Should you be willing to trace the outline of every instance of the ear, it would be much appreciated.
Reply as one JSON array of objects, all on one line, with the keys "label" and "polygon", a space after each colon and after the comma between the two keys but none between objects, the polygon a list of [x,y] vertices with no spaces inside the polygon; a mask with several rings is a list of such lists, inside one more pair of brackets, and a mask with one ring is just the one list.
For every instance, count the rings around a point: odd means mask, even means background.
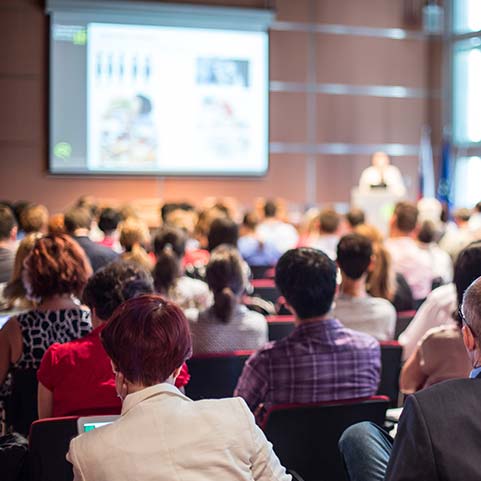
[{"label": "ear", "polygon": [[462,329],[463,341],[465,346],[468,351],[469,352],[473,352],[476,348],[476,341],[471,330],[467,325],[463,325]]},{"label": "ear", "polygon": [[18,228],[16,225],[11,229],[10,234],[10,239],[11,241],[15,241],[17,237],[18,229]]}]

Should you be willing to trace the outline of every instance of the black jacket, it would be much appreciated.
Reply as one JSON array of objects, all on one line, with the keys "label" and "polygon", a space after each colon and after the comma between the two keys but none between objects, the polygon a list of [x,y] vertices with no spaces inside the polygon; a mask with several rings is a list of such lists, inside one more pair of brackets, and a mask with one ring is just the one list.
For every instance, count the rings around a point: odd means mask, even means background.
[{"label": "black jacket", "polygon": [[401,419],[384,481],[479,481],[481,477],[481,377],[475,379],[460,379],[442,382],[408,397]]},{"label": "black jacket", "polygon": [[73,239],[82,247],[90,261],[92,268],[94,272],[111,262],[118,258],[118,254],[109,248],[105,246],[96,243],[92,241],[86,236],[77,236]]}]

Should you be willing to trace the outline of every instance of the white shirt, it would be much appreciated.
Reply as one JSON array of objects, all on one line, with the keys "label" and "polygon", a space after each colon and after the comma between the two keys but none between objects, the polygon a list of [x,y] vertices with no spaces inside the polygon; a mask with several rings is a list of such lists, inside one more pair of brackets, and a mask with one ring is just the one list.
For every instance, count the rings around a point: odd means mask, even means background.
[{"label": "white shirt", "polygon": [[404,347],[403,355],[404,359],[408,359],[415,350],[418,344],[429,329],[445,324],[452,325],[456,324],[452,316],[457,307],[457,295],[455,285],[451,283],[440,287],[432,291],[425,301],[418,310],[415,316],[406,329],[400,335],[398,340]]},{"label": "white shirt", "polygon": [[419,244],[420,248],[426,251],[429,255],[434,278],[440,277],[445,284],[452,282],[453,278],[453,263],[451,258],[448,253],[443,250],[434,242],[427,245],[421,243]]},{"label": "white shirt", "polygon": [[121,417],[111,424],[82,434],[71,441],[67,458],[74,466],[74,481],[171,481],[175,480],[190,481],[211,481],[215,480],[230,481],[291,481],[291,476],[287,475],[260,428],[256,425],[252,414],[243,400],[238,398],[192,401],[170,384],[161,383],[128,395],[123,403]]},{"label": "white shirt", "polygon": [[427,251],[422,250],[414,239],[407,237],[390,238],[385,241],[385,246],[389,252],[392,258],[394,270],[404,276],[411,289],[413,296],[415,300],[425,299],[431,291],[432,287],[432,282],[434,277],[430,257]]},{"label": "white shirt", "polygon": [[364,297],[353,297],[345,294],[341,294],[336,298],[333,314],[345,327],[368,334],[380,341],[385,341],[394,339],[395,326],[397,315],[394,307],[390,302],[385,299],[368,296]]},{"label": "white shirt", "polygon": [[223,322],[217,318],[212,307],[195,315],[195,310],[189,310],[185,312],[190,322],[193,342],[193,350],[194,354],[210,352],[230,352],[238,350],[254,350],[258,349],[268,342],[268,328],[266,319],[262,314],[249,310],[245,305],[236,305],[232,315],[228,322]]},{"label": "white shirt", "polygon": [[170,288],[167,295],[168,299],[176,303],[183,309],[195,308],[200,310],[204,310],[212,304],[212,295],[207,284],[200,280],[191,278],[187,276],[182,276],[177,279],[173,287]]},{"label": "white shirt", "polygon": [[404,196],[406,192],[406,190],[400,170],[395,165],[387,165],[382,176],[380,171],[377,167],[371,166],[367,168],[362,172],[359,183],[359,189],[364,192],[370,191],[372,186],[380,185],[384,182],[386,185],[388,190],[397,195]]},{"label": "white shirt", "polygon": [[269,244],[275,247],[279,253],[279,257],[288,250],[297,246],[299,237],[296,229],[292,225],[276,220],[269,220],[263,222],[257,226],[256,231],[257,236],[261,241]]},{"label": "white shirt", "polygon": [[320,235],[314,240],[309,243],[309,247],[311,247],[320,250],[326,254],[330,259],[335,261],[337,258],[337,246],[340,239],[338,235],[334,234],[329,235],[325,233],[324,235]]}]

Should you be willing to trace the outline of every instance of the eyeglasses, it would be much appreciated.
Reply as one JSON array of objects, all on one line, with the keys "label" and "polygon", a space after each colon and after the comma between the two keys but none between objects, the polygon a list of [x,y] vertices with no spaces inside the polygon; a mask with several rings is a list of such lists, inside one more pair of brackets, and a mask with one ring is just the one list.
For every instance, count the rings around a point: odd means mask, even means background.
[{"label": "eyeglasses", "polygon": [[461,305],[458,309],[458,316],[462,323],[462,325],[466,326],[470,331],[475,339],[476,338],[478,337],[466,318],[462,310]]}]

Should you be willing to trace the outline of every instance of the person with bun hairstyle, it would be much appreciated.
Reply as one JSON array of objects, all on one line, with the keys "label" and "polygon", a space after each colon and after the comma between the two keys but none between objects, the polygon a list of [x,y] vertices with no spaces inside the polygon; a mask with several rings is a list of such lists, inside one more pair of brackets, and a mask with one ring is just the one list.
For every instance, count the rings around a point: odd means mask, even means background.
[{"label": "person with bun hairstyle", "polygon": [[210,306],[212,302],[212,296],[206,283],[200,280],[191,278],[184,275],[182,264],[182,260],[185,254],[187,237],[183,230],[171,227],[165,227],[160,229],[154,238],[154,251],[156,258],[156,263],[153,270],[154,286],[157,293],[174,302],[183,309],[194,308],[198,310],[203,310]]},{"label": "person with bun hairstyle", "polygon": [[267,342],[268,338],[267,322],[264,316],[256,312],[248,310],[241,302],[247,283],[247,278],[242,258],[236,248],[228,245],[221,245],[212,251],[210,260],[206,269],[206,279],[214,299],[213,305],[193,318],[190,315],[194,354],[209,352],[226,352],[238,350],[251,350],[260,348]]}]

